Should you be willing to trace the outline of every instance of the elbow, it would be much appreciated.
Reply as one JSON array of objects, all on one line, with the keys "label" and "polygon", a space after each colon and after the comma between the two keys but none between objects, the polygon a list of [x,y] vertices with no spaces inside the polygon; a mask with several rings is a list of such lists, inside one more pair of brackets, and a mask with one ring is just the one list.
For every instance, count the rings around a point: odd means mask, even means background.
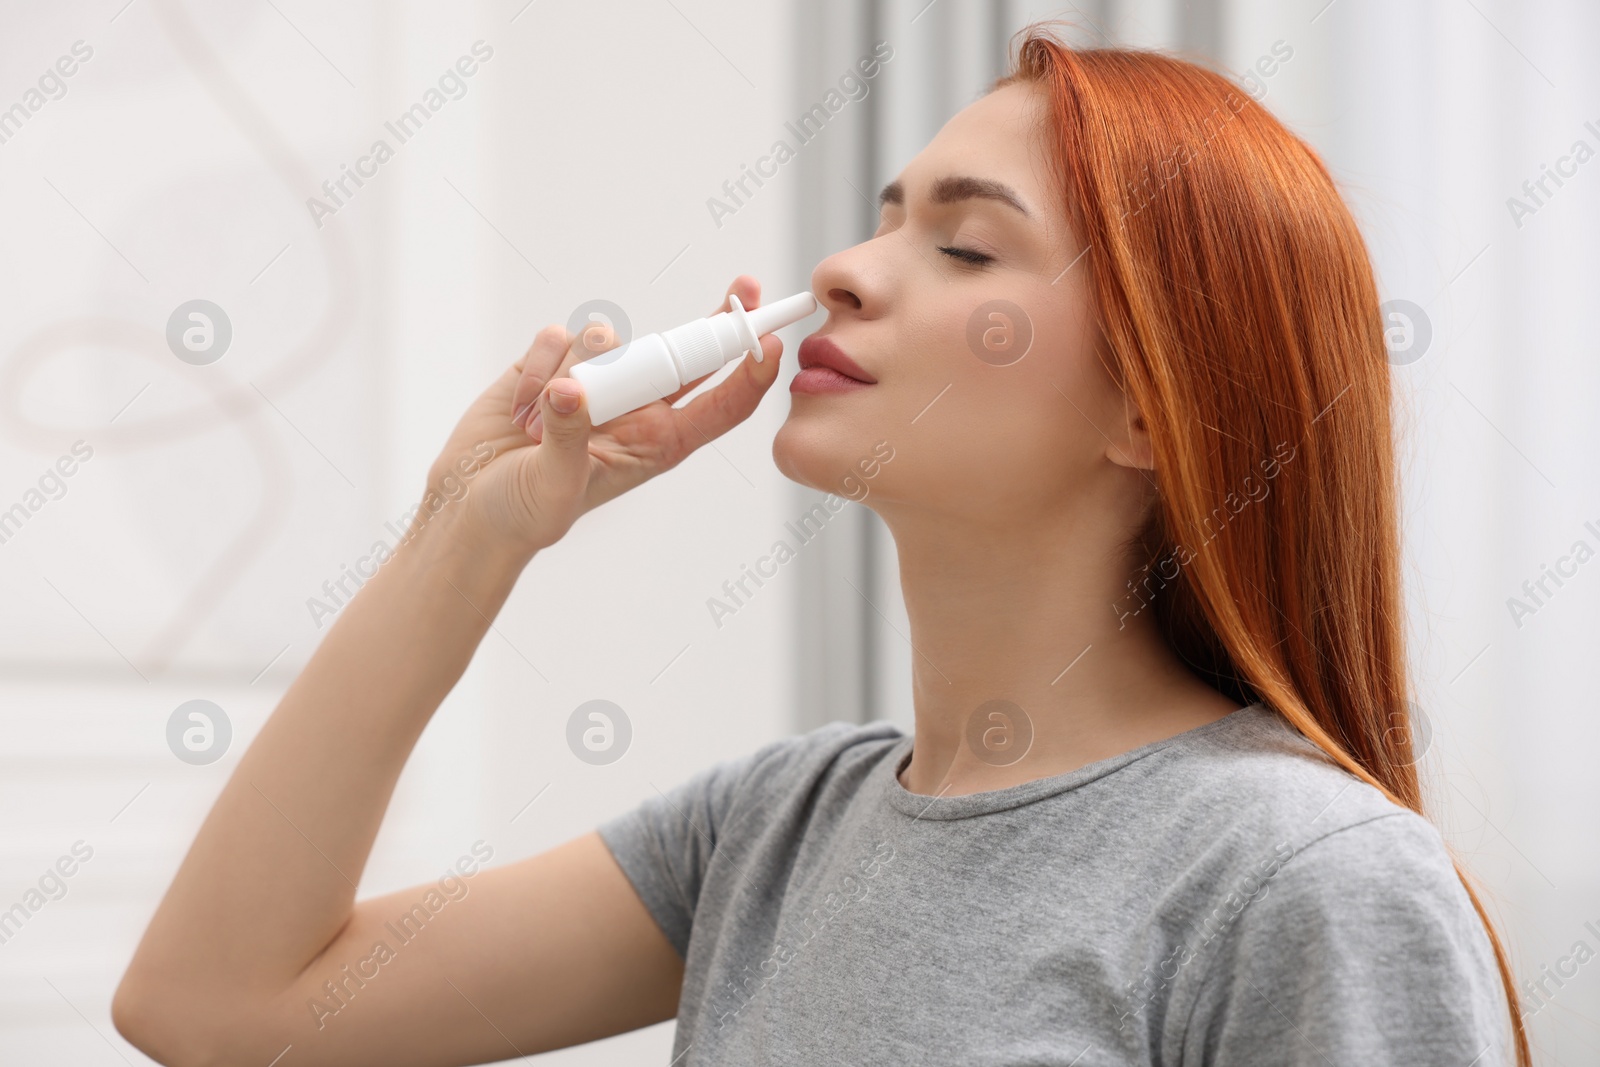
[{"label": "elbow", "polygon": [[169,995],[147,980],[140,979],[130,971],[120,981],[111,1001],[111,1018],[117,1032],[142,1053],[165,1067],[208,1067],[219,1062],[214,1045],[200,1019],[207,1013],[184,1010],[182,995]]},{"label": "elbow", "polygon": [[123,1038],[144,1054],[159,1063],[170,1065],[172,1061],[163,1058],[157,1054],[157,1043],[153,1038],[157,1027],[149,1007],[148,1000],[143,994],[140,986],[132,980],[128,974],[124,974],[115,991],[111,1003],[111,1017],[114,1028]]},{"label": "elbow", "polygon": [[116,989],[111,1002],[111,1015],[113,1026],[120,1035],[141,1052],[158,1063],[171,1067],[184,1063],[170,1054],[174,1044],[169,1038],[170,1020],[164,1018],[157,999],[149,994],[147,985],[138,981],[129,973],[124,975]]}]

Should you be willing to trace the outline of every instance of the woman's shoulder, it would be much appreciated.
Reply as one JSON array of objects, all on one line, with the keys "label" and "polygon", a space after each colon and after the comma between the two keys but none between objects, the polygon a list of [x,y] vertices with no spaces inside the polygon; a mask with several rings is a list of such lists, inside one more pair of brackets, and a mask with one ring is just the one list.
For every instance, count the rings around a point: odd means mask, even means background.
[{"label": "woman's shoulder", "polygon": [[[1316,1048],[1336,1062],[1397,1062],[1386,1054],[1416,1044],[1420,1063],[1447,1047],[1467,1062],[1504,1042],[1506,1009],[1492,947],[1442,836],[1432,822],[1342,769],[1273,712],[1263,709],[1226,730],[1212,732],[1194,752],[1183,782],[1188,877],[1168,900],[1189,920],[1190,948],[1204,978],[1190,1005],[1185,1041],[1199,1062],[1232,1062],[1283,1038],[1282,1018],[1294,1018],[1299,1028],[1291,1041],[1309,1063]],[[1484,1055],[1479,1065],[1500,1062],[1496,1055]]]},{"label": "woman's shoulder", "polygon": [[1195,732],[1190,742],[1156,753],[1155,770],[1190,831],[1211,840],[1244,837],[1297,852],[1326,837],[1382,820],[1385,824],[1362,833],[1405,840],[1418,855],[1436,859],[1446,855],[1442,840],[1431,822],[1338,765],[1276,712],[1257,703]]},{"label": "woman's shoulder", "polygon": [[894,724],[883,721],[861,723],[833,720],[800,732],[783,736],[760,746],[737,758],[753,769],[761,766],[769,771],[818,763],[828,763],[852,753],[858,757],[881,751],[906,736]]},{"label": "woman's shoulder", "polygon": [[1342,768],[1272,710],[1256,706],[1230,717],[1225,728],[1208,730],[1149,769],[1162,795],[1150,808],[1151,832],[1169,851],[1165,866],[1175,877],[1174,890],[1206,905],[1274,897],[1271,908],[1251,907],[1255,922],[1329,927],[1334,915],[1366,925],[1374,913],[1431,915],[1433,926],[1485,949],[1481,923],[1458,875],[1452,853],[1433,822]]},{"label": "woman's shoulder", "polygon": [[859,724],[836,719],[799,733],[783,736],[701,770],[679,789],[685,791],[699,790],[709,795],[713,809],[729,810],[754,803],[766,811],[782,805],[787,797],[798,801],[816,795],[819,783],[828,782],[834,790],[852,791],[869,769],[906,735],[887,721]]},{"label": "woman's shoulder", "polygon": [[1436,834],[1422,818],[1402,812],[1343,826],[1271,861],[1253,882],[1236,887],[1211,943],[1197,945],[1199,983],[1179,1017],[1186,1020],[1179,1039],[1197,1063],[1256,1061],[1270,1049],[1292,1052],[1281,1063],[1505,1063],[1509,1015],[1494,954],[1483,925]]}]

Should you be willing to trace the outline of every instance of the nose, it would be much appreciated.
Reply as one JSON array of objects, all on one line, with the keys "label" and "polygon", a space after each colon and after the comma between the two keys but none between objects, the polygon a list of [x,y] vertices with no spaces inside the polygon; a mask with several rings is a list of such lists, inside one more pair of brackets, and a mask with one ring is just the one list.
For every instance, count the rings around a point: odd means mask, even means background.
[{"label": "nose", "polygon": [[828,298],[827,303],[860,310],[862,306],[860,298],[850,289],[842,287],[833,287],[826,290]]},{"label": "nose", "polygon": [[848,314],[858,317],[874,317],[881,313],[883,301],[883,267],[877,241],[872,239],[839,251],[825,258],[813,269],[811,290],[832,316]]}]

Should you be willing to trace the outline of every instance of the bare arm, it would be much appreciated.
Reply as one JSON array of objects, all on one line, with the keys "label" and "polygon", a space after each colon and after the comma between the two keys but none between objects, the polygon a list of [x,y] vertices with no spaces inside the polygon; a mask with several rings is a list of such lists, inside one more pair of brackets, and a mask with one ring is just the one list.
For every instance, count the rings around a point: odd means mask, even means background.
[{"label": "bare arm", "polygon": [[[424,899],[432,884],[356,904],[356,887],[399,774],[425,725],[460,676],[525,565],[589,509],[679,462],[691,450],[747,417],[777,374],[779,342],[767,337],[765,362],[750,362],[681,411],[659,402],[590,431],[584,409],[564,415],[551,406],[547,384],[592,351],[570,344],[564,330],[552,328],[467,412],[429,475],[436,496],[471,471],[470,490],[426,521],[349,603],[241,760],[197,836],[137,950],[112,1003],[115,1025],[132,1043],[167,1065],[270,1062],[292,1044],[291,1064],[466,1065],[597,1039],[673,1016],[683,967],[597,835],[590,833],[531,859],[476,873],[412,940],[394,923]],[[753,306],[760,290],[743,276],[729,289]],[[536,401],[544,425],[526,429]]]}]

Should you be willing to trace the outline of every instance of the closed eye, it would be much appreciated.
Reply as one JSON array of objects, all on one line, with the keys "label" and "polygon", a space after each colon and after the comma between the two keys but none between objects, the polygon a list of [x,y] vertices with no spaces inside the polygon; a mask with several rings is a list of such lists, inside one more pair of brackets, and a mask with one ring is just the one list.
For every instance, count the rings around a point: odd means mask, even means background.
[{"label": "closed eye", "polygon": [[950,257],[970,264],[979,266],[986,265],[994,261],[994,256],[971,249],[949,246],[939,246],[938,250]]}]

